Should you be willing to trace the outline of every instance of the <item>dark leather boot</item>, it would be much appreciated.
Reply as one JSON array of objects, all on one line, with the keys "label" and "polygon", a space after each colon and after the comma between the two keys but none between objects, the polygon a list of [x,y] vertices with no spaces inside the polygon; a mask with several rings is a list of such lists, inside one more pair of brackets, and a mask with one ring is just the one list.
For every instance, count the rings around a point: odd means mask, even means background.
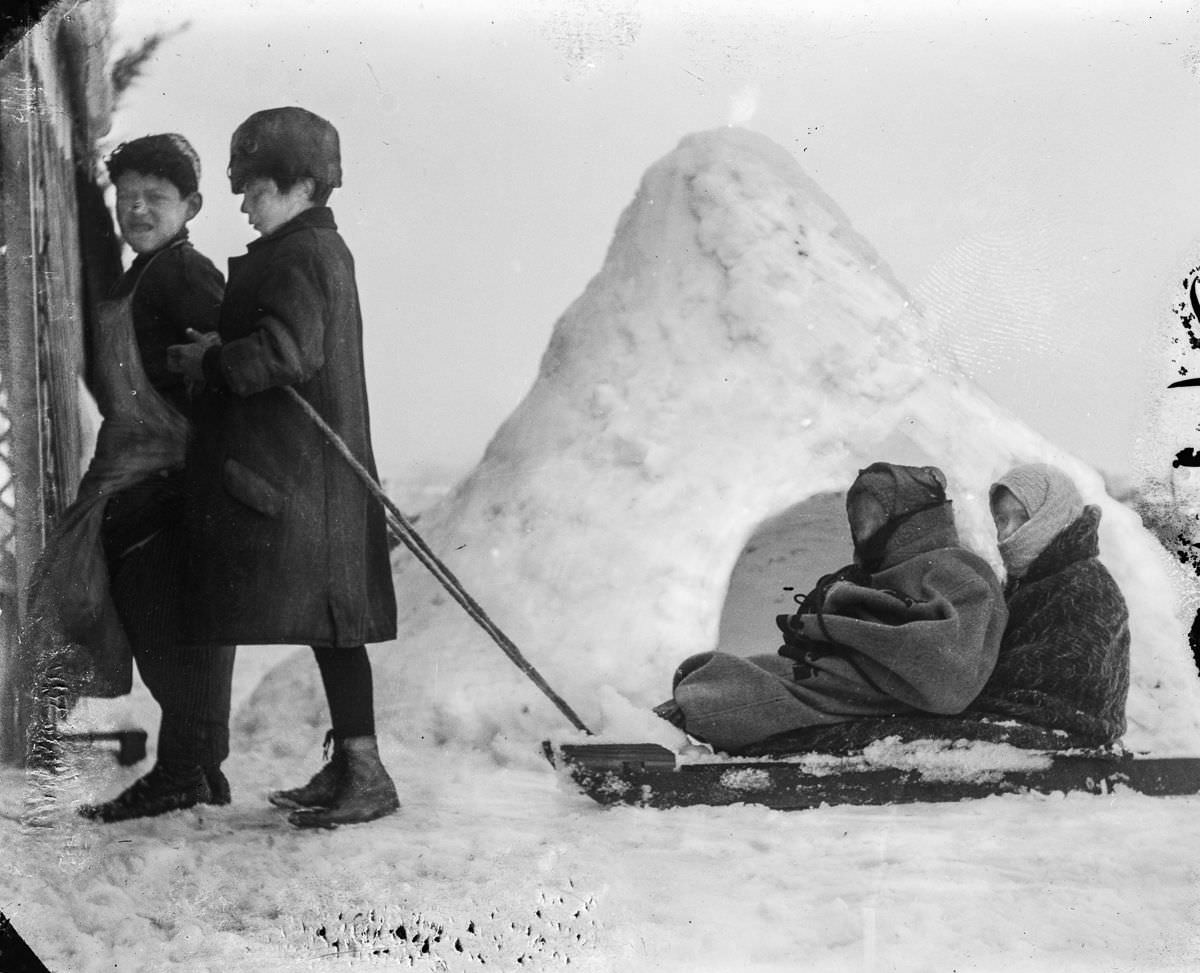
[{"label": "dark leather boot", "polygon": [[213,803],[213,797],[204,769],[197,765],[176,765],[157,763],[149,772],[116,797],[100,804],[79,807],[80,816],[105,823],[158,815],[204,803]]},{"label": "dark leather boot", "polygon": [[303,808],[292,812],[288,819],[293,825],[303,828],[331,828],[339,825],[368,822],[392,813],[400,806],[393,781],[380,760],[376,738],[371,735],[335,741],[335,759],[339,751],[344,757],[344,769],[335,796],[328,806]]},{"label": "dark leather boot", "polygon": [[337,797],[346,766],[346,758],[344,752],[337,744],[331,730],[326,733],[324,748],[325,764],[306,784],[299,787],[269,792],[267,798],[270,803],[278,807],[290,810],[296,809],[329,807]]}]

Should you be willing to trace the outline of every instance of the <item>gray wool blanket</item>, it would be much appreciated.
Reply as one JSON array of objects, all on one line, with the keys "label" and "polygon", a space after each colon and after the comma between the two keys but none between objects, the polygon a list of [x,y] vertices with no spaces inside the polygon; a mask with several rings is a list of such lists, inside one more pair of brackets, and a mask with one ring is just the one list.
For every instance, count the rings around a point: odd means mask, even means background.
[{"label": "gray wool blanket", "polygon": [[962,714],[950,717],[917,715],[847,721],[831,725],[803,727],[736,750],[743,755],[797,754],[805,752],[854,753],[879,740],[956,739],[983,740],[1034,749],[1057,750],[1100,747],[1117,742],[1125,730],[1125,706],[1129,685],[1129,645],[1128,610],[1118,586],[1098,558],[1099,507],[1089,506],[1076,521],[1063,530],[1031,565],[1024,577],[1006,585],[1008,620],[995,669],[977,698]]}]

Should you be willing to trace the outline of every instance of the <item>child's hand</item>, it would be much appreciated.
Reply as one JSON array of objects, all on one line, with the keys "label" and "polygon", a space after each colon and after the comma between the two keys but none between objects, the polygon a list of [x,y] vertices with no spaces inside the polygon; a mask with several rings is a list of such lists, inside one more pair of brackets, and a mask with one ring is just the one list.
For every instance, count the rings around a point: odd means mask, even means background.
[{"label": "child's hand", "polygon": [[186,334],[193,343],[201,345],[204,350],[221,344],[221,340],[219,334],[215,331],[201,333],[191,328],[186,328]]},{"label": "child's hand", "polygon": [[169,371],[181,374],[191,381],[202,382],[204,378],[203,367],[203,358],[208,349],[220,344],[220,338],[216,332],[201,333],[189,328],[186,332],[192,343],[172,345],[167,348],[167,367]]}]

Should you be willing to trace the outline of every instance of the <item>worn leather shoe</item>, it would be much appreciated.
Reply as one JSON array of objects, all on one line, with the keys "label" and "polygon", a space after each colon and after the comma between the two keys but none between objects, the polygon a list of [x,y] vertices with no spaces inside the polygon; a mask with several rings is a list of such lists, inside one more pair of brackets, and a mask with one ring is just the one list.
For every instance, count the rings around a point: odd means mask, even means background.
[{"label": "worn leather shoe", "polygon": [[85,818],[107,823],[143,817],[155,816],[205,803],[214,803],[211,789],[204,770],[198,765],[184,765],[178,766],[156,763],[152,769],[115,798],[99,804],[81,806],[78,813]]},{"label": "worn leather shoe", "polygon": [[307,783],[295,788],[269,792],[267,798],[270,803],[278,807],[290,810],[296,809],[329,807],[335,800],[339,792],[346,767],[346,757],[342,748],[338,746],[331,730],[326,735],[324,746],[325,763]]},{"label": "worn leather shoe", "polygon": [[365,823],[393,813],[400,805],[393,781],[381,762],[375,736],[363,736],[334,741],[334,759],[341,752],[344,760],[344,768],[334,796],[325,806],[301,808],[292,812],[288,818],[289,822],[300,828],[331,828],[346,824]]}]

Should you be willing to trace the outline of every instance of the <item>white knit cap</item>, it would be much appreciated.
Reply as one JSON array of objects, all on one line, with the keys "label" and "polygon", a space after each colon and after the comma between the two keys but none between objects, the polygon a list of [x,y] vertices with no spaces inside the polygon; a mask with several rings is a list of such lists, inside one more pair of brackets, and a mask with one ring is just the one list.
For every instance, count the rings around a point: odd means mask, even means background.
[{"label": "white knit cap", "polygon": [[999,551],[1010,576],[1020,577],[1056,536],[1082,514],[1085,505],[1073,480],[1058,468],[1042,463],[1017,466],[1001,477],[991,488],[990,495],[993,499],[998,488],[1008,489],[1026,509],[1030,519],[999,544]]}]

